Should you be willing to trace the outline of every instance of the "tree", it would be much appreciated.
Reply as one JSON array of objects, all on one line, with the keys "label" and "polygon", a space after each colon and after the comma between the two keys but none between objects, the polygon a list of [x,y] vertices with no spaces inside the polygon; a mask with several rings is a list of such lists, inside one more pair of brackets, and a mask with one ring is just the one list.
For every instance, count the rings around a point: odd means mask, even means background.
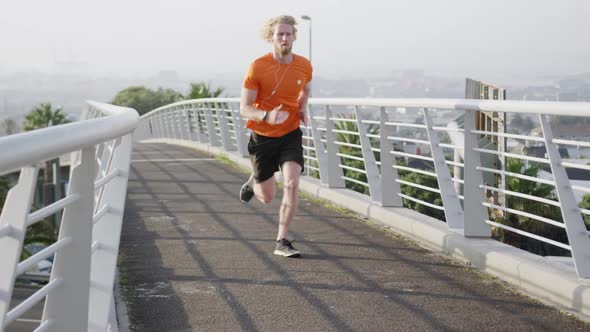
[{"label": "tree", "polygon": [[198,83],[190,83],[190,89],[189,93],[185,99],[193,99],[208,98],[212,98],[219,97],[223,92],[225,88],[218,88],[212,91],[209,83],[205,84],[203,81]]},{"label": "tree", "polygon": [[[496,218],[496,222],[563,243],[567,243],[567,235],[564,229],[530,218],[506,212],[503,217]],[[493,237],[503,242],[539,255],[567,255],[569,252],[543,242],[515,233],[498,228],[493,230]],[[513,209],[545,217],[554,221],[563,222],[559,207],[554,206],[507,194],[506,201],[507,207]],[[507,176],[506,186],[508,190],[556,201],[556,193],[553,186],[514,177]],[[526,165],[521,159],[508,159],[506,168],[508,172],[525,175],[537,178],[540,168],[537,164]]]},{"label": "tree", "polygon": [[[61,106],[53,109],[51,103],[41,103],[25,116],[23,127],[24,131],[29,131],[63,124],[71,122],[63,111]],[[53,164],[57,165],[57,172],[59,172],[59,158],[46,160],[44,169],[42,193],[44,206],[50,204],[57,199],[61,199],[61,184],[59,180],[59,173],[55,175],[58,182],[54,184]],[[59,213],[54,218],[54,227],[57,227]]]},{"label": "tree", "polygon": [[8,192],[10,188],[10,185],[7,177],[3,176],[0,176],[0,211],[1,213],[6,197]]},{"label": "tree", "polygon": [[59,107],[53,110],[51,103],[42,103],[35,107],[32,111],[27,114],[23,123],[23,130],[28,131],[34,130],[47,127],[52,126],[68,123],[70,122],[66,115],[63,111],[63,107]]},{"label": "tree", "polygon": [[133,86],[124,89],[117,93],[117,94],[110,103],[116,105],[133,108],[141,115],[146,113],[159,107],[173,103],[182,100],[183,98],[182,94],[174,90],[159,88],[155,91],[141,86]]},{"label": "tree", "polygon": [[[430,191],[403,184],[401,184],[400,187],[401,192],[406,195],[435,205],[442,206],[442,199],[440,194]],[[420,185],[438,189],[439,187],[437,178],[431,176],[404,170],[398,170],[399,178],[402,180]],[[446,222],[444,211],[433,208],[404,198],[403,201],[403,206],[421,213]],[[407,166],[404,161],[399,160],[396,165],[403,166]]]},{"label": "tree", "polygon": [[[403,194],[416,198],[423,201],[442,206],[442,200],[439,194],[414,187],[405,185],[401,185],[401,190]],[[436,178],[430,176],[417,173],[400,170],[398,170],[400,179],[410,182],[434,188],[438,188],[438,183]],[[408,208],[429,216],[445,221],[444,212],[403,198],[404,207]],[[358,135],[343,133],[337,133],[337,141],[351,144],[360,145],[360,138]],[[336,121],[335,124],[336,129],[343,131],[358,132],[356,122],[344,121]],[[359,157],[363,157],[361,149],[349,146],[341,145],[338,153]],[[344,176],[367,183],[366,174],[360,172],[344,169]],[[342,158],[342,165],[364,170],[364,162],[354,159],[346,158]],[[347,188],[365,194],[369,194],[369,188],[365,186],[350,181],[345,183]],[[378,135],[380,131],[378,126],[370,124],[367,129],[367,135]],[[378,145],[374,138],[369,138],[373,146]],[[378,162],[380,159],[380,153],[375,152],[375,157]],[[339,116],[344,119],[353,119],[353,116]],[[405,165],[404,161],[398,161],[397,165]]]},{"label": "tree", "polygon": [[[49,245],[56,241],[57,237],[56,229],[48,220],[43,219],[27,229],[24,241],[24,245],[31,244],[40,244]],[[9,175],[0,176],[0,212],[1,214],[9,189],[13,187],[18,176],[18,173],[13,173]],[[25,259],[32,254],[24,248],[21,256],[21,260]]]},{"label": "tree", "polygon": [[[212,91],[209,83],[200,82],[198,83],[191,83],[189,93],[186,97],[186,99],[193,99],[212,98],[219,97],[224,90],[224,88],[218,88]],[[200,117],[196,115],[195,119],[197,123],[195,129],[193,126],[193,114],[189,111],[189,122],[191,126],[191,131],[196,130],[203,132],[206,126]],[[223,109],[228,109],[227,104],[223,103],[218,106]],[[230,125],[234,123],[231,117],[228,121]]]},{"label": "tree", "polygon": [[[336,136],[337,141],[349,144],[360,145],[360,137],[357,135],[338,132]],[[341,131],[358,132],[356,122],[346,121],[335,121],[335,128]],[[339,145],[339,153],[363,158],[362,149],[343,145]],[[366,174],[360,172],[347,169],[343,169],[344,176],[363,182],[367,182]],[[363,161],[342,157],[341,159],[343,165],[363,170],[365,169]],[[370,188],[350,181],[345,184],[347,188],[361,193],[368,194]],[[367,128],[367,132],[364,134],[375,135],[379,134],[379,128],[371,123]],[[350,119],[354,119],[353,115],[349,116],[339,115],[339,118],[347,120]],[[380,160],[380,155],[375,155],[376,160]]]},{"label": "tree", "polygon": [[17,125],[13,118],[4,118],[6,119],[2,120],[1,126],[2,126],[6,135],[9,135],[17,133],[18,131]]},{"label": "tree", "polygon": [[[41,103],[35,107],[32,111],[27,114],[23,123],[23,128],[25,131],[29,131],[52,126],[68,123],[70,122],[66,114],[62,112],[63,107],[58,107],[53,110],[51,103]],[[53,180],[52,167],[53,160],[49,160],[45,162],[44,177],[45,183],[49,183]]]},{"label": "tree", "polygon": [[[582,199],[580,203],[579,202],[579,207],[583,209],[590,210],[590,194],[586,194],[582,196]],[[583,218],[585,222],[587,228],[589,228],[590,226],[590,215],[583,215]]]}]

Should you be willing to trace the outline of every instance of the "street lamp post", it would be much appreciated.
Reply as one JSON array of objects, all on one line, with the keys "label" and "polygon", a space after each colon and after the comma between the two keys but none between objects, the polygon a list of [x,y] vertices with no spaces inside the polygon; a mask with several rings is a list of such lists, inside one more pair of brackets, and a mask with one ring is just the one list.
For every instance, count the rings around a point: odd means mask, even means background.
[{"label": "street lamp post", "polygon": [[300,19],[309,21],[309,57],[310,63],[312,60],[312,30],[311,17],[307,15],[302,15]]},{"label": "street lamp post", "polygon": [[[311,63],[312,59],[312,30],[311,17],[307,15],[302,15],[300,19],[309,21],[309,60]],[[307,149],[306,154],[308,158],[307,162],[311,165],[310,156],[310,151],[311,150]],[[311,136],[311,134],[309,126],[308,126],[306,131],[307,137]],[[306,167],[306,174],[308,177],[311,173],[309,167]],[[309,139],[310,138],[307,138],[307,145],[309,146],[311,145]],[[311,90],[310,92],[310,98],[311,96]]]}]

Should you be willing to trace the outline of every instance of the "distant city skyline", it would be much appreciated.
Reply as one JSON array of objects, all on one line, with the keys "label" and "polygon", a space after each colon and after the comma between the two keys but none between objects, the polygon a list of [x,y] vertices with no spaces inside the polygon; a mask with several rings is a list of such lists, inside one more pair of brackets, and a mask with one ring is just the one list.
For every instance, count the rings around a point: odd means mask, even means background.
[{"label": "distant city skyline", "polygon": [[[560,2],[549,0],[500,0],[486,3],[463,0],[378,1],[302,0],[292,4],[261,0],[253,4],[237,1],[212,1],[202,2],[178,0],[167,2],[120,1],[106,0],[96,3],[71,0],[56,0],[49,2],[11,2],[0,14],[0,34],[4,51],[0,53],[0,73],[36,70],[50,72],[58,70],[56,63],[77,63],[93,74],[147,75],[163,70],[173,70],[183,75],[199,75],[205,80],[241,78],[249,62],[270,50],[270,46],[259,38],[258,33],[264,21],[270,17],[284,13],[299,17],[304,14],[312,17],[314,75],[327,78],[385,76],[394,70],[421,69],[432,75],[478,78],[484,80],[504,78],[518,79],[580,73],[588,70],[590,47],[586,35],[590,28],[590,0],[572,0]],[[300,21],[298,38],[294,52],[308,56],[309,21]]]}]

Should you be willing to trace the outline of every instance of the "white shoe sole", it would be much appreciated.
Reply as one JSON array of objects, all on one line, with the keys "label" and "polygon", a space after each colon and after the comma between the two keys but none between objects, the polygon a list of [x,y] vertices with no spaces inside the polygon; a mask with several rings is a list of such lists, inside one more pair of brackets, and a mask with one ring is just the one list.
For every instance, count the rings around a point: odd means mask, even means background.
[{"label": "white shoe sole", "polygon": [[282,256],[285,257],[300,257],[301,254],[299,252],[295,253],[293,253],[289,254],[279,250],[275,250],[274,253],[276,255]]}]

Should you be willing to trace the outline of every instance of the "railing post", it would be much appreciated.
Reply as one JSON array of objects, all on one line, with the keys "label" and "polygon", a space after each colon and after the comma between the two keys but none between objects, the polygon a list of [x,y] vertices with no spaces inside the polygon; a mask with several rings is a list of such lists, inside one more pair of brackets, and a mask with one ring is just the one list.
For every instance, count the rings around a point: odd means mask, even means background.
[{"label": "railing post", "polygon": [[188,125],[187,121],[187,116],[186,105],[182,105],[181,107],[180,105],[179,116],[179,127],[181,134],[181,136],[180,134],[182,140],[189,140],[190,137],[187,125]]},{"label": "railing post", "polygon": [[484,191],[478,187],[483,183],[483,172],[477,169],[481,166],[480,153],[473,150],[477,148],[479,140],[477,134],[472,133],[475,128],[475,111],[466,110],[464,114],[464,191],[464,200],[463,204],[464,216],[464,236],[481,237],[491,237],[491,228],[484,222],[487,218],[487,212],[482,203],[486,199]]},{"label": "railing post", "polygon": [[170,111],[166,110],[163,110],[162,113],[162,123],[164,131],[164,138],[172,138],[172,136],[170,133],[170,129],[169,122],[170,124],[169,115]]},{"label": "railing post", "polygon": [[72,167],[68,195],[79,194],[79,200],[71,205],[67,206],[64,211],[58,240],[70,239],[70,244],[58,251],[55,256],[50,280],[62,281],[59,289],[50,293],[46,298],[42,321],[53,320],[52,331],[86,331],[88,327],[88,314],[91,258],[92,219],[95,167],[94,148],[86,148],[81,151],[79,163]]},{"label": "railing post", "polygon": [[[97,156],[98,166],[95,176],[95,179],[98,179],[106,175],[111,167],[112,162],[113,152],[117,143],[118,138],[112,140],[101,143],[97,145],[97,151],[101,150],[101,156]],[[104,193],[104,187],[95,189],[94,201],[100,201]]]},{"label": "railing post", "polygon": [[178,127],[177,125],[178,131],[178,139],[181,140],[186,140],[186,131],[185,120],[185,107],[186,106],[182,105],[177,107],[177,115]]},{"label": "railing post", "polygon": [[207,143],[210,141],[207,130],[207,125],[205,109],[205,104],[200,104],[198,109],[196,110],[197,112],[197,117],[199,129],[199,141],[202,143]]},{"label": "railing post", "polygon": [[571,247],[571,252],[578,276],[582,278],[590,278],[590,232],[588,232],[579,207],[566,172],[562,164],[562,160],[557,146],[553,141],[553,135],[552,130],[546,116],[539,114],[539,118],[545,142],[546,149],[555,183],[555,187],[560,205],[561,211],[569,243]]},{"label": "railing post", "polygon": [[38,167],[25,167],[21,169],[18,183],[9,191],[4,203],[4,207],[0,216],[0,231],[6,231],[5,235],[0,237],[0,251],[3,256],[3,264],[0,270],[0,331],[4,329],[6,314],[9,309],[11,299],[14,285],[16,269],[19,262],[24,238],[27,230],[26,221],[30,210],[37,181]]},{"label": "railing post", "polygon": [[239,109],[239,105],[237,110],[234,110],[234,103],[229,103],[231,112],[236,139],[236,144],[239,154],[244,157],[250,156],[247,149],[248,141],[248,136],[246,135],[246,131],[245,124],[242,118]]},{"label": "railing post", "polygon": [[389,152],[394,150],[393,142],[387,138],[393,135],[391,128],[387,124],[389,119],[385,107],[380,107],[380,143],[381,155],[380,153],[381,167],[380,172],[382,193],[381,198],[381,206],[386,207],[403,207],[403,201],[399,195],[401,192],[400,184],[395,181],[399,178],[397,169],[392,168],[396,161],[394,156]]},{"label": "railing post", "polygon": [[220,134],[222,142],[222,145],[225,151],[230,151],[234,150],[231,144],[230,138],[230,134],[227,122],[226,114],[226,110],[221,108],[219,103],[214,103],[215,108],[219,125]]},{"label": "railing post", "polygon": [[179,106],[176,106],[172,108],[172,122],[173,138],[179,140],[183,139],[182,138],[182,128],[180,122],[180,113]]},{"label": "railing post", "polygon": [[208,103],[203,104],[204,108],[207,131],[209,139],[209,144],[212,146],[220,146],[221,144],[217,135],[215,123],[214,123],[212,114],[211,113],[211,108],[210,108]]},{"label": "railing post", "polygon": [[176,127],[178,132],[177,139],[180,140],[185,140],[185,128],[184,123],[185,125],[184,118],[185,120],[184,111],[184,106],[177,106],[176,109],[176,117],[177,125]]},{"label": "railing post", "polygon": [[432,119],[427,108],[424,108],[424,119],[429,139],[432,156],[434,161],[435,171],[437,175],[437,180],[444,209],[447,226],[450,230],[463,234],[464,226],[464,215],[459,198],[453,186],[453,182],[447,165],[443,150],[440,146],[440,140],[437,133],[432,129],[433,125]]},{"label": "railing post", "polygon": [[186,105],[185,108],[185,112],[184,116],[185,120],[185,129],[187,133],[187,139],[188,141],[192,141],[194,140],[193,135],[194,129],[192,121],[192,111],[190,105]]},{"label": "railing post", "polygon": [[363,121],[365,118],[358,106],[354,106],[361,146],[364,162],[364,166],[366,173],[367,181],[369,185],[369,189],[371,200],[375,202],[381,202],[382,197],[380,176],[379,175],[379,171],[374,153],[373,154],[370,138],[367,136],[368,132],[368,126]]},{"label": "railing post", "polygon": [[152,124],[153,130],[152,136],[150,137],[151,139],[160,138],[160,127],[159,114],[154,114],[149,117],[149,120],[150,118]]},{"label": "railing post", "polygon": [[129,134],[122,137],[120,142],[114,151],[111,166],[109,172],[117,171],[118,175],[105,185],[102,199],[96,202],[97,211],[107,207],[108,212],[98,219],[94,221],[95,225],[92,232],[92,254],[90,282],[88,331],[106,331],[112,302],[114,281],[120,237],[125,200],[127,190],[129,169],[131,160],[132,138]]},{"label": "railing post", "polygon": [[168,111],[169,123],[169,132],[170,130],[169,138],[172,139],[176,139],[177,134],[176,125],[176,118],[175,120],[176,114],[175,107],[171,107]]},{"label": "railing post", "polygon": [[158,135],[157,138],[166,138],[165,124],[165,120],[163,114],[165,113],[163,112],[159,112],[159,113],[157,116],[158,131]]},{"label": "railing post", "polygon": [[345,183],[343,177],[343,169],[339,166],[341,162],[340,158],[337,154],[339,151],[339,146],[335,143],[337,135],[333,131],[335,128],[334,122],[332,120],[332,113],[328,104],[326,107],[326,145],[327,156],[328,164],[327,162],[328,170],[327,172],[328,176],[328,186],[334,188],[345,188]]},{"label": "railing post", "polygon": [[[325,185],[329,185],[328,176],[328,159],[324,144],[321,140],[322,135],[318,129],[318,124],[313,110],[308,104],[307,109],[308,119],[310,124],[312,137],[314,144],[316,156],[318,160],[319,178],[321,183]],[[328,106],[325,107],[328,108]]]}]

